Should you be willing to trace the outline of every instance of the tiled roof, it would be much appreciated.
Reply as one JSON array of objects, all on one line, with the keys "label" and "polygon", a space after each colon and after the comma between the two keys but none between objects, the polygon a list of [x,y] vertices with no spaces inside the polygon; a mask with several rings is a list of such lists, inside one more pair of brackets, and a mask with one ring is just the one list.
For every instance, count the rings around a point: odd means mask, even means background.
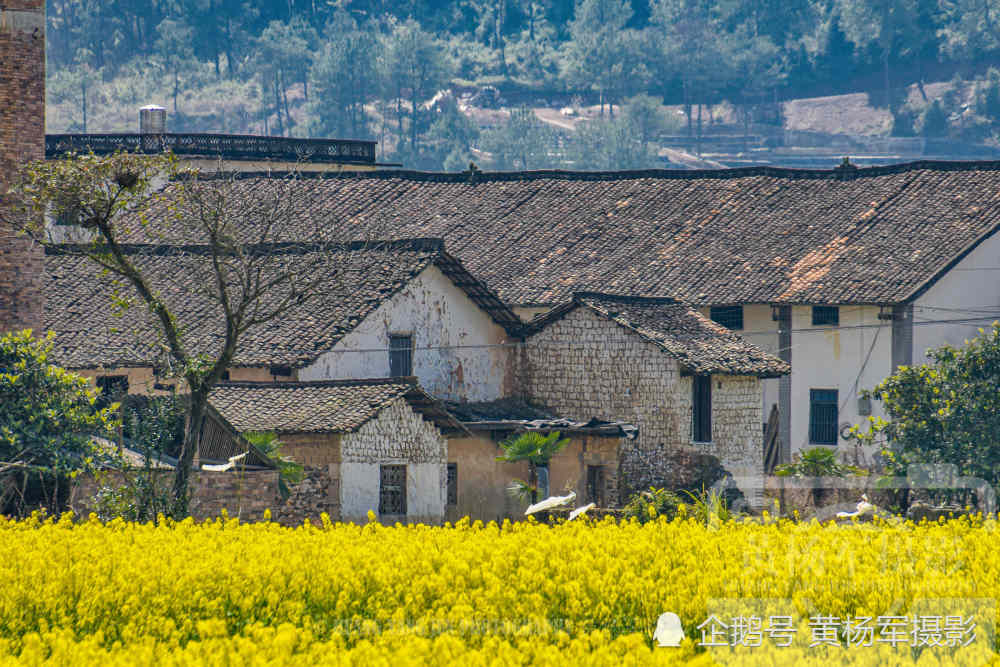
[{"label": "tiled roof", "polygon": [[444,401],[444,404],[452,415],[464,422],[552,419],[556,416],[549,411],[529,404],[517,398],[503,398],[489,401],[472,402]]},{"label": "tiled roof", "polygon": [[[234,364],[248,366],[304,366],[326,351],[430,264],[435,264],[498,322],[512,331],[521,324],[515,315],[444,250],[440,239],[413,239],[387,243],[375,242],[316,247],[273,246],[277,263],[268,265],[268,271],[295,261],[312,268],[329,269],[328,280],[321,282],[315,296],[286,312],[282,317],[255,327],[243,334]],[[141,303],[117,313],[111,302],[115,286],[111,276],[100,276],[97,266],[70,246],[48,248],[46,258],[46,329],[56,331],[54,354],[57,363],[76,368],[162,364],[165,356],[158,327]],[[222,308],[199,290],[209,260],[202,246],[129,246],[129,251],[177,316],[191,349],[209,354],[219,349],[224,338]],[[131,294],[131,286],[123,285],[120,293]]]},{"label": "tiled roof", "polygon": [[593,418],[587,421],[582,421],[556,416],[549,411],[529,404],[517,398],[503,398],[490,401],[476,402],[463,402],[445,401],[444,404],[452,415],[470,429],[497,431],[523,431],[527,430],[558,431],[566,433],[581,433],[617,437],[636,438],[639,429],[631,423],[619,421],[609,421]]},{"label": "tiled roof", "polygon": [[539,331],[579,307],[588,308],[602,317],[634,331],[639,335],[663,348],[666,352],[679,361],[685,370],[696,373],[713,373],[775,377],[789,373],[791,369],[787,363],[755,346],[742,337],[706,317],[693,308],[674,299],[662,297],[639,297],[612,295],[590,292],[575,293],[572,301],[534,319],[530,325],[532,331]]},{"label": "tiled roof", "polygon": [[462,430],[461,426],[445,411],[441,404],[420,389],[415,378],[387,378],[382,379],[309,382],[255,383],[223,383],[216,386],[210,395],[209,402],[228,422],[241,432],[250,430],[306,433],[325,432],[342,433],[355,431],[394,401],[402,397],[418,412],[434,422],[444,431]]},{"label": "tiled roof", "polygon": [[[443,238],[452,254],[510,304],[554,305],[565,301],[574,290],[595,290],[672,296],[697,305],[748,303],[904,303],[971,246],[996,230],[1000,217],[1000,163],[919,162],[905,165],[841,170],[796,170],[765,167],[704,171],[646,171],[607,173],[537,172],[521,173],[431,174],[397,171],[369,172],[298,181],[304,200],[297,221],[286,228],[289,238],[306,235],[317,217],[344,222],[341,233],[348,237],[362,230],[380,239],[430,235]],[[271,187],[264,177],[248,177],[237,185],[250,193]],[[156,233],[171,237],[169,226],[153,212]]]}]

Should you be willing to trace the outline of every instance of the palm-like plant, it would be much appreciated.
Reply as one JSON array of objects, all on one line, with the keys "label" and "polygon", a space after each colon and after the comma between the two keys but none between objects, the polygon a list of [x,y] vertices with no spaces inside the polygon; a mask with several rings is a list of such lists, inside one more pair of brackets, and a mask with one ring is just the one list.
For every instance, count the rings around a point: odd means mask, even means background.
[{"label": "palm-like plant", "polygon": [[279,490],[283,498],[287,499],[291,491],[290,486],[301,481],[304,475],[304,470],[302,465],[281,454],[280,449],[282,445],[275,432],[251,432],[243,433],[244,438],[253,445],[276,466],[279,474]]},{"label": "palm-like plant", "polygon": [[546,435],[534,431],[527,431],[523,433],[511,436],[500,443],[500,447],[504,450],[504,455],[497,457],[496,461],[511,462],[528,461],[530,468],[531,479],[526,483],[516,479],[513,488],[519,489],[519,495],[525,495],[530,493],[531,503],[538,502],[539,469],[543,469],[545,481],[543,492],[548,495],[548,479],[547,475],[548,465],[552,457],[561,450],[569,443],[569,439],[560,439],[560,431],[554,431]]}]

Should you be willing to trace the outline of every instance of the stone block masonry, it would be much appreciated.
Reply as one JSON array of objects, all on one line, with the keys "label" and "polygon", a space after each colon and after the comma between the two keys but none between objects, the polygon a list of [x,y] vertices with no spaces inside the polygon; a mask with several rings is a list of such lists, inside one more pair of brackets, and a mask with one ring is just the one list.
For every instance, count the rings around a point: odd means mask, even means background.
[{"label": "stone block masonry", "polygon": [[[44,159],[45,31],[45,0],[6,0],[0,7],[0,198],[5,194],[16,172],[31,161]],[[18,237],[8,225],[0,224],[0,334],[27,327],[41,331],[43,318],[42,259],[41,248],[33,247],[24,237]]]},{"label": "stone block masonry", "polygon": [[692,410],[692,378],[682,374],[679,363],[659,346],[585,308],[577,308],[531,337],[525,346],[523,375],[529,400],[561,414],[582,420],[591,417],[629,421],[639,426],[639,438],[622,443],[622,500],[634,491],[654,486],[680,487],[699,483],[700,472],[714,469],[710,459],[715,456],[727,470],[736,475],[760,474],[763,464],[761,423],[760,380],[753,376],[712,375],[712,443],[693,443],[691,436]]}]

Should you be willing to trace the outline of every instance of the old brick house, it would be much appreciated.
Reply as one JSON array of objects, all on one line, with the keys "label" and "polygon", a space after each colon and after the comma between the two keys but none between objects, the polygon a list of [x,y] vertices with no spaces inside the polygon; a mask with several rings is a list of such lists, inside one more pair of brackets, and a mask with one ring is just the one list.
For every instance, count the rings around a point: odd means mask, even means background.
[{"label": "old brick house", "polygon": [[625,451],[620,465],[628,487],[633,490],[666,483],[685,484],[670,467],[677,461],[674,454],[691,448],[716,456],[731,473],[738,476],[761,475],[763,466],[760,396],[762,379],[779,377],[790,372],[787,365],[686,305],[670,298],[635,297],[585,292],[575,294],[569,302],[535,318],[530,324],[523,357],[526,397],[562,413],[614,415],[640,426],[638,437]]},{"label": "old brick house", "polygon": [[390,378],[373,380],[261,383],[224,383],[212,391],[211,404],[240,431],[272,431],[280,435],[284,453],[301,464],[325,474],[326,499],[318,508],[335,518],[363,523],[370,509],[384,519],[439,522],[444,518],[447,490],[448,435],[467,433],[439,402],[420,389],[415,378]]},{"label": "old brick house", "polygon": [[[992,194],[1000,185],[1000,162],[921,162],[882,167],[823,170],[762,167],[693,171],[478,173],[445,174],[387,171],[343,175],[314,184],[318,206],[351,212],[351,235],[370,228],[386,238],[424,234],[444,238],[450,252],[525,320],[568,301],[573,291],[588,290],[679,298],[792,365],[790,375],[762,380],[762,416],[778,409],[782,458],[811,445],[843,447],[842,426],[863,421],[880,407],[859,399],[859,389],[871,388],[900,365],[924,361],[929,346],[958,344],[1000,315],[1000,281],[994,280],[1000,248],[1000,203]],[[285,231],[292,240],[298,233],[293,224]],[[264,187],[260,180],[244,187]]]}]

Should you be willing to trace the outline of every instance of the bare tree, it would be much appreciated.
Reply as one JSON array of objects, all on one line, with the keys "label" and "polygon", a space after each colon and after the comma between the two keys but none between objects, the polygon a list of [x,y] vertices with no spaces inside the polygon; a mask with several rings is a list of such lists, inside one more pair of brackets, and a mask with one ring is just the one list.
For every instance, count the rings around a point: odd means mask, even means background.
[{"label": "bare tree", "polygon": [[[95,267],[93,289],[107,294],[109,306],[117,309],[151,360],[160,349],[159,365],[168,367],[167,375],[183,379],[189,396],[187,427],[173,483],[175,515],[186,515],[188,484],[211,390],[243,352],[243,343],[265,336],[268,325],[283,317],[303,316],[315,295],[349,279],[348,274],[364,270],[364,263],[379,261],[364,241],[345,246],[332,238],[345,230],[319,212],[317,188],[301,182],[298,174],[276,177],[257,187],[222,169],[209,177],[181,167],[172,155],[148,157],[121,153],[109,156],[84,155],[30,165],[10,193],[14,212],[10,222],[55,253],[74,254]],[[297,224],[294,243],[282,242],[292,224]],[[309,229],[303,229],[301,211],[311,210]],[[66,229],[76,230],[75,244],[67,245]],[[183,237],[185,245],[167,242]]]}]

